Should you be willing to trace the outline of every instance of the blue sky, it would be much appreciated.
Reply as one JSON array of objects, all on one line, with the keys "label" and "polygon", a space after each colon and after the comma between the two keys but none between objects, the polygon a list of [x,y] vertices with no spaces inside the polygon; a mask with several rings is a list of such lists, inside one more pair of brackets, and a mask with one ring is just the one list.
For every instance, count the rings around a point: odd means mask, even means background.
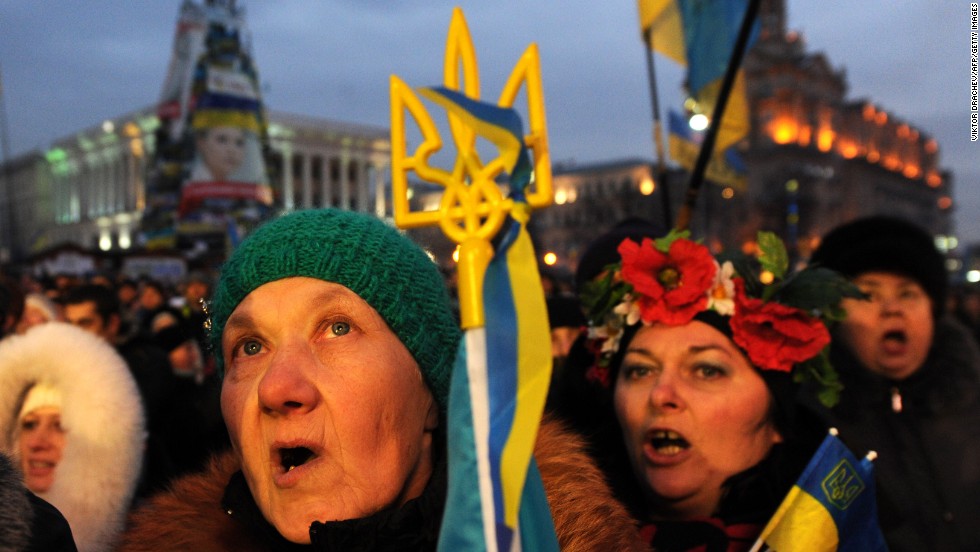
[{"label": "blue sky", "polygon": [[[396,3],[373,0],[239,0],[246,8],[255,59],[263,81],[265,101],[271,109],[349,122],[389,126],[388,77],[394,73],[412,85],[440,84],[444,42],[453,6],[463,7],[477,51],[484,95],[495,97],[515,61],[531,41],[539,45],[553,161],[592,162],[628,157],[652,157],[649,98],[635,2],[619,0],[599,3],[589,0],[512,0],[482,1],[404,0]],[[14,155],[47,145],[53,140],[157,101],[167,68],[180,1],[176,0],[107,0],[83,2],[0,0],[0,56],[10,153]],[[903,0],[788,0],[788,28],[802,32],[809,51],[824,51],[832,67],[846,70],[849,99],[868,99],[938,140],[942,166],[954,172],[957,228],[963,241],[980,243],[980,166],[974,161],[979,145],[969,140],[969,2],[954,0],[939,2]],[[662,109],[680,107],[682,72],[662,58],[658,58]]]}]

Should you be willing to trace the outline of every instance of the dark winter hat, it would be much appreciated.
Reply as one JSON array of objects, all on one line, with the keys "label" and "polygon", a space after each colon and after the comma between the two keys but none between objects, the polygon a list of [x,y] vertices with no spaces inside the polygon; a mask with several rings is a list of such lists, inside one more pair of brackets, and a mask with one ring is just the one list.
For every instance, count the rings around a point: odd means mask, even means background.
[{"label": "dark winter hat", "polygon": [[643,238],[656,238],[666,234],[666,229],[657,224],[638,217],[631,217],[622,220],[609,230],[590,243],[577,265],[575,277],[576,292],[581,293],[586,283],[591,281],[602,272],[608,265],[618,262],[620,258],[617,248],[624,239],[629,238],[638,242]]},{"label": "dark winter hat", "polygon": [[251,234],[235,251],[223,267],[210,305],[212,326],[210,338],[219,370],[223,369],[221,337],[226,322],[237,305],[252,291],[264,284],[289,277],[301,276],[314,278],[343,285],[357,294],[379,313],[413,356],[437,402],[445,408],[451,370],[461,333],[452,311],[446,287],[437,267],[419,246],[390,226],[370,215],[332,209],[299,211],[268,222]]},{"label": "dark winter hat", "polygon": [[936,248],[932,236],[922,228],[904,219],[888,216],[872,216],[843,224],[828,233],[812,256],[810,262],[835,270],[850,278],[871,271],[882,271],[906,276],[917,281],[931,298],[934,315],[938,315],[944,307],[948,284],[944,258]]}]

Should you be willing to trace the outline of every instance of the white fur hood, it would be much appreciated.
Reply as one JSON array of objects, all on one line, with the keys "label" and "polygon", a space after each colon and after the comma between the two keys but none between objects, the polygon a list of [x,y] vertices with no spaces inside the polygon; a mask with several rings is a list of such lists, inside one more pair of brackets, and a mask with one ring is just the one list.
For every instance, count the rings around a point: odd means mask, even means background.
[{"label": "white fur hood", "polygon": [[17,419],[26,391],[40,380],[61,391],[61,422],[66,431],[66,445],[52,486],[47,492],[37,494],[59,509],[69,522],[80,552],[110,550],[123,526],[140,473],[145,440],[145,422],[138,389],[125,362],[111,346],[98,337],[65,323],[51,322],[33,328],[23,335],[13,335],[0,341],[0,449],[15,457],[20,456],[16,446]]}]

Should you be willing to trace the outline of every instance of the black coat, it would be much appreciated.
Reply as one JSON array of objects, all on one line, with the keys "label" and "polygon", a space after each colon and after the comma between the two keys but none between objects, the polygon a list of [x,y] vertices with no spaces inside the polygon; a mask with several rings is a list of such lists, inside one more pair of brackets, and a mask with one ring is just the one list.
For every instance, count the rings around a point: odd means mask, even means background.
[{"label": "black coat", "polygon": [[0,550],[14,550],[26,552],[77,552],[69,524],[62,514],[54,506],[33,494],[25,487],[20,473],[7,456],[0,454]]},{"label": "black coat", "polygon": [[[830,424],[838,428],[842,439],[859,458],[871,449],[878,453],[875,468],[880,526],[892,552],[931,550],[938,551],[980,551],[980,351],[967,330],[952,320],[939,320],[936,325],[933,345],[922,368],[904,381],[895,382],[869,372],[842,346],[834,347],[831,358],[845,386],[840,403],[831,411],[823,410]],[[897,412],[895,398],[900,398],[902,408]]]}]

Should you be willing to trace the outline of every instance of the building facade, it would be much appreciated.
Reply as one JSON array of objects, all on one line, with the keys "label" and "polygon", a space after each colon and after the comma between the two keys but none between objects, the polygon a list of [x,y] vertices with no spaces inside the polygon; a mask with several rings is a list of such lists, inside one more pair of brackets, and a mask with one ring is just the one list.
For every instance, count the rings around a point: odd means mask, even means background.
[{"label": "building facade", "polygon": [[[784,238],[794,259],[806,259],[828,230],[853,218],[880,213],[902,215],[927,227],[942,245],[953,246],[953,176],[940,168],[938,143],[924,132],[866,99],[848,99],[845,71],[833,68],[822,53],[808,53],[802,37],[786,29],[784,0],[762,0],[759,39],[743,61],[752,131],[738,146],[746,166],[745,185],[737,188],[707,181],[700,188],[691,218],[690,231],[715,251],[733,248],[752,251],[757,231],[770,230]],[[139,247],[139,225],[146,201],[145,169],[153,151],[157,120],[151,109],[116,118],[58,141],[45,151],[30,153],[4,164],[0,177],[0,260],[14,260],[65,243],[102,251],[123,251]],[[332,206],[390,216],[388,191],[391,144],[387,129],[272,112],[269,116],[274,206],[280,211]],[[672,166],[660,174],[650,159],[625,159],[587,165],[554,167],[555,205],[533,216],[531,231],[539,252],[559,267],[572,271],[591,240],[625,218],[638,217],[672,228],[688,195],[688,172]],[[436,229],[422,229],[411,232],[445,268],[450,268],[453,245]],[[425,211],[438,203],[433,191],[420,188],[413,205]]]},{"label": "building facade", "polygon": [[[55,142],[47,150],[31,152],[4,164],[0,214],[6,222],[0,226],[0,247],[4,261],[16,261],[65,243],[103,252],[122,252],[140,247],[140,220],[146,205],[146,172],[153,153],[155,132],[159,123],[151,107],[101,123]],[[390,212],[386,199],[386,177],[390,160],[390,141],[388,129],[275,112],[268,114],[274,208],[279,212],[328,206],[373,213],[383,218]]]},{"label": "building facade", "polygon": [[[746,167],[744,187],[736,188],[707,181],[700,186],[689,227],[694,237],[701,239],[715,251],[734,248],[752,252],[758,230],[774,231],[784,239],[794,259],[805,260],[819,243],[820,236],[841,223],[872,214],[891,214],[914,220],[933,233],[941,250],[956,244],[953,228],[953,176],[940,168],[938,143],[921,130],[868,100],[849,100],[844,70],[834,70],[822,53],[807,53],[802,36],[785,28],[785,6],[783,0],[763,0],[760,9],[760,35],[743,62],[752,131],[738,146]],[[634,159],[554,169],[555,205],[532,218],[539,250],[554,253],[558,264],[572,270],[589,241],[627,217],[639,216],[667,228],[672,227],[688,194],[688,172],[675,166],[659,177],[651,160]],[[955,257],[949,268],[957,270]]]}]

